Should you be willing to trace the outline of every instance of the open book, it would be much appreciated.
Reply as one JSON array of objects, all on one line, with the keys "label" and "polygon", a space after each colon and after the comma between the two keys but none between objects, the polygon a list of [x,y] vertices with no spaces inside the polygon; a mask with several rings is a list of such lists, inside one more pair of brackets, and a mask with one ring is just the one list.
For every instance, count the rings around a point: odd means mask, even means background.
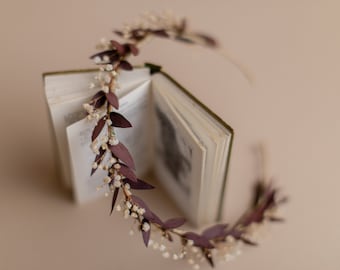
[{"label": "open book", "polygon": [[[219,219],[226,179],[233,136],[233,130],[168,75],[161,71],[151,75],[149,68],[136,68],[132,71],[123,71],[119,74],[118,83],[120,87],[116,94],[119,98],[120,106],[119,112],[125,116],[132,124],[132,129],[116,129],[117,137],[128,148],[136,163],[136,173],[140,177],[152,171],[156,178],[162,185],[182,211],[186,218],[196,225],[210,223]],[[90,147],[92,130],[95,123],[86,119],[81,105],[88,101],[98,89],[89,90],[89,86],[97,72],[90,70],[49,73],[44,74],[45,90],[51,118],[54,129],[62,177],[65,185],[71,187],[76,201],[80,203],[88,201],[103,195],[105,190],[97,190],[97,186],[101,185],[106,172],[99,170],[91,177],[90,174],[93,161],[95,156]]]}]

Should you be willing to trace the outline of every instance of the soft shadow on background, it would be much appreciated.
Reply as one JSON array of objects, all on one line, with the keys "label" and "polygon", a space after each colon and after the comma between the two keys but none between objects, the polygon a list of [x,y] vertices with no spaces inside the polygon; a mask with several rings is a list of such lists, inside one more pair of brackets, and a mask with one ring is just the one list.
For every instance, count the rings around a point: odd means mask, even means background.
[{"label": "soft shadow on background", "polygon": [[[162,64],[167,71],[235,129],[235,141],[231,161],[225,200],[224,217],[227,222],[233,222],[247,205],[251,196],[250,190],[257,176],[252,148],[257,142],[264,142],[268,151],[268,174],[273,177],[292,200],[284,209],[283,215],[288,221],[272,228],[258,248],[250,248],[236,261],[216,269],[231,267],[236,270],[249,268],[268,269],[339,269],[338,253],[340,240],[340,217],[338,213],[340,181],[340,170],[338,164],[340,158],[339,91],[340,49],[339,15],[340,2],[334,1],[274,1],[202,1],[186,0],[159,1],[153,0],[129,1],[64,1],[6,1],[1,2],[0,17],[1,44],[0,117],[1,121],[0,160],[0,269],[101,269],[132,269],[141,265],[147,269],[183,267],[179,262],[166,261],[154,251],[145,249],[139,235],[128,237],[129,225],[117,215],[108,216],[110,200],[105,198],[82,206],[75,206],[70,199],[70,194],[61,187],[55,166],[53,148],[43,90],[42,72],[93,67],[88,58],[94,51],[95,43],[104,36],[111,38],[111,30],[135,19],[141,11],[170,9],[180,16],[187,16],[190,27],[214,34],[226,50],[247,67],[256,81],[252,87],[233,65],[212,52],[159,40],[143,46],[142,55],[133,63],[140,63],[145,60]],[[161,205],[162,195],[157,195],[149,199],[163,209],[164,218],[177,211],[166,200]]]}]

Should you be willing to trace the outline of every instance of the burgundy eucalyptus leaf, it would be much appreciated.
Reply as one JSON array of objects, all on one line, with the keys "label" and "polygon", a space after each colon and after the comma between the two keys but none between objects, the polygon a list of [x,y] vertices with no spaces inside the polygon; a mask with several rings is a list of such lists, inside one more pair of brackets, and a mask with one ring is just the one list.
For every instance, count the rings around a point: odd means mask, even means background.
[{"label": "burgundy eucalyptus leaf", "polygon": [[240,239],[242,242],[248,245],[255,246],[259,245],[258,244],[246,238],[241,236]]},{"label": "burgundy eucalyptus leaf", "polygon": [[146,247],[148,247],[148,245],[151,233],[151,230],[146,231],[142,230],[143,241]]},{"label": "burgundy eucalyptus leaf", "polygon": [[110,56],[110,60],[111,64],[112,64],[119,60],[120,59],[120,55],[119,54],[115,54]]},{"label": "burgundy eucalyptus leaf", "polygon": [[[96,155],[94,162],[98,164],[97,165],[99,165],[103,159],[104,157],[105,152],[106,154],[106,150],[105,150],[100,147],[99,150],[99,154]],[[94,174],[98,167],[98,166],[96,168],[92,168],[91,173],[91,177]]]},{"label": "burgundy eucalyptus leaf", "polygon": [[203,249],[205,250],[202,250],[203,253],[206,259],[212,268],[214,268],[214,264],[211,251],[209,250]]},{"label": "burgundy eucalyptus leaf", "polygon": [[174,219],[170,219],[164,222],[163,228],[168,229],[172,229],[182,226],[186,221],[186,219],[182,218],[172,218]]},{"label": "burgundy eucalyptus leaf", "polygon": [[238,240],[239,240],[242,234],[242,231],[238,230],[234,228],[230,230],[229,230],[227,235],[229,235]]},{"label": "burgundy eucalyptus leaf", "polygon": [[141,190],[145,190],[152,189],[155,187],[146,182],[142,180],[138,179],[136,180],[138,181],[133,181],[129,179],[125,178],[127,179],[122,180],[125,182],[123,183],[127,183],[129,184],[131,189]]},{"label": "burgundy eucalyptus leaf", "polygon": [[284,222],[285,220],[283,218],[275,217],[269,217],[269,221],[274,222]]},{"label": "burgundy eucalyptus leaf", "polygon": [[119,65],[120,68],[124,70],[131,71],[129,70],[133,70],[133,67],[128,61],[122,60]]},{"label": "burgundy eucalyptus leaf", "polygon": [[103,116],[103,117],[99,119],[96,125],[93,130],[92,135],[92,141],[94,141],[98,136],[104,127],[106,122],[106,116]]},{"label": "burgundy eucalyptus leaf", "polygon": [[136,46],[135,44],[129,43],[126,45],[129,47],[129,51],[135,56],[137,56],[139,54],[139,50]]},{"label": "burgundy eucalyptus leaf", "polygon": [[200,235],[193,232],[188,232],[183,235],[187,240],[192,240],[194,242],[194,246],[210,249],[214,248],[214,247],[210,241],[206,238],[205,237]]},{"label": "burgundy eucalyptus leaf", "polygon": [[253,200],[253,205],[254,207],[258,205],[260,203],[260,199],[261,199],[265,191],[265,187],[263,183],[263,181],[258,181],[255,185],[254,190],[255,188]]},{"label": "burgundy eucalyptus leaf", "polygon": [[187,26],[187,22],[185,18],[184,17],[181,21],[181,22],[177,28],[177,32],[180,36],[181,35],[186,31]]},{"label": "burgundy eucalyptus leaf", "polygon": [[124,164],[120,163],[121,168],[120,166],[119,172],[124,176],[130,180],[134,182],[137,182],[137,178],[135,173],[127,166]]},{"label": "burgundy eucalyptus leaf", "polygon": [[164,223],[162,221],[155,213],[151,211],[151,216],[148,217],[148,219],[152,222],[161,226],[163,226]]},{"label": "burgundy eucalyptus leaf", "polygon": [[115,30],[112,32],[121,37],[125,36],[124,35],[124,33],[123,32],[118,30]]},{"label": "burgundy eucalyptus leaf", "polygon": [[119,102],[117,97],[113,92],[110,92],[105,94],[106,96],[106,98],[111,105],[115,108],[118,109],[119,107]]},{"label": "burgundy eucalyptus leaf", "polygon": [[103,96],[98,99],[96,101],[93,106],[94,106],[95,109],[99,109],[100,108],[104,105],[106,101],[106,97],[104,96]]},{"label": "burgundy eucalyptus leaf", "polygon": [[120,55],[124,55],[125,53],[125,49],[123,45],[118,42],[114,40],[112,40],[110,41],[112,45],[117,51]]},{"label": "burgundy eucalyptus leaf", "polygon": [[195,35],[201,39],[205,44],[206,45],[212,47],[217,47],[218,45],[217,41],[215,39],[208,35],[200,33],[195,33]]},{"label": "burgundy eucalyptus leaf", "polygon": [[135,169],[135,165],[132,157],[127,148],[121,143],[120,143],[116,145],[110,145],[109,147],[113,155],[122,161],[129,167],[133,169]]},{"label": "burgundy eucalyptus leaf", "polygon": [[169,232],[165,231],[163,235],[163,237],[164,237],[170,241],[171,242],[173,242],[173,238]]},{"label": "burgundy eucalyptus leaf", "polygon": [[104,96],[105,96],[105,92],[102,90],[101,90],[97,92],[91,99],[90,103],[93,104],[97,102],[97,100]]},{"label": "burgundy eucalyptus leaf", "polygon": [[93,59],[97,57],[103,58],[101,57],[107,56],[111,57],[112,55],[116,54],[116,51],[114,50],[105,50],[107,51],[103,51],[95,54],[91,56],[90,55],[90,59]]},{"label": "burgundy eucalyptus leaf", "polygon": [[111,215],[114,209],[115,204],[118,196],[119,190],[120,189],[116,187],[114,191],[114,193],[112,199],[111,209],[110,214]]},{"label": "burgundy eucalyptus leaf", "polygon": [[176,36],[175,39],[182,42],[190,44],[193,44],[194,42],[194,41],[186,37],[180,36]]},{"label": "burgundy eucalyptus leaf", "polygon": [[202,235],[206,238],[210,240],[218,238],[222,238],[226,236],[227,232],[226,230],[228,226],[228,224],[217,224],[203,231]]},{"label": "burgundy eucalyptus leaf", "polygon": [[112,126],[117,127],[123,128],[127,128],[132,127],[131,123],[122,115],[116,112],[111,112],[110,114],[110,118],[112,122]]},{"label": "burgundy eucalyptus leaf", "polygon": [[169,34],[165,31],[167,30],[161,29],[157,29],[159,30],[152,30],[152,32],[155,36],[167,38],[169,37]]},{"label": "burgundy eucalyptus leaf", "polygon": [[163,223],[159,217],[154,213],[150,210],[150,209],[142,199],[134,195],[131,196],[133,202],[139,206],[140,207],[145,209],[145,213],[143,215],[147,220],[153,223],[157,224],[161,226],[163,226]]}]

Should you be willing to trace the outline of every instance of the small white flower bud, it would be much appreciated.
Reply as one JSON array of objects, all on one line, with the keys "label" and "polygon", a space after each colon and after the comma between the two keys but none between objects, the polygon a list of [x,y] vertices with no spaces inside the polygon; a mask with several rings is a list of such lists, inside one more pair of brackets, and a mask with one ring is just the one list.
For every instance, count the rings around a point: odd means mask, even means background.
[{"label": "small white flower bud", "polygon": [[94,62],[97,64],[101,62],[101,58],[98,56],[97,55],[94,59]]},{"label": "small white flower bud", "polygon": [[134,212],[132,212],[131,215],[131,217],[136,218],[139,216]]},{"label": "small white flower bud", "polygon": [[109,140],[109,144],[112,145],[118,145],[119,144],[119,140],[117,138],[113,138]]},{"label": "small white flower bud", "polygon": [[119,174],[114,177],[114,178],[116,181],[120,181],[122,178]]},{"label": "small white flower bud", "polygon": [[106,184],[110,183],[112,179],[108,176],[106,176],[103,180],[104,183]]},{"label": "small white flower bud", "polygon": [[117,180],[114,181],[114,186],[118,188],[121,187],[121,181]]},{"label": "small white flower bud", "polygon": [[150,229],[151,228],[149,223],[145,222],[144,222],[142,226],[142,230],[146,232],[148,232]]},{"label": "small white flower bud", "polygon": [[106,85],[105,84],[102,88],[102,90],[107,93],[108,93],[109,89],[110,88]]},{"label": "small white flower bud", "polygon": [[130,214],[129,208],[128,210],[127,208],[124,212],[124,217],[125,219],[129,218]]},{"label": "small white flower bud", "polygon": [[106,65],[106,70],[108,71],[112,71],[113,70],[113,66],[111,64],[107,64],[109,65]]},{"label": "small white flower bud", "polygon": [[117,162],[117,160],[115,158],[111,157],[109,161],[112,165],[113,164]]},{"label": "small white flower bud", "polygon": [[131,202],[129,201],[128,202],[127,200],[126,205],[129,210],[132,206]]},{"label": "small white flower bud", "polygon": [[144,215],[145,211],[145,209],[143,208],[139,208],[138,211],[139,216],[140,215]]}]

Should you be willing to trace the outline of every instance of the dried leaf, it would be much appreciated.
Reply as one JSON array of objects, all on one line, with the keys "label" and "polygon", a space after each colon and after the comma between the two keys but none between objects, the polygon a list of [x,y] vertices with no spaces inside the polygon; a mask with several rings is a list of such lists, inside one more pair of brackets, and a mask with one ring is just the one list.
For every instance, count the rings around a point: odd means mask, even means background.
[{"label": "dried leaf", "polygon": [[114,193],[112,199],[111,209],[110,214],[111,215],[114,209],[115,204],[118,196],[119,190],[120,189],[116,187],[114,191]]},{"label": "dried leaf", "polygon": [[109,147],[111,151],[114,156],[122,161],[129,167],[133,169],[135,169],[135,165],[132,157],[127,148],[121,143],[120,143],[116,145],[112,145]]},{"label": "dried leaf", "polygon": [[175,39],[182,42],[190,44],[195,44],[193,43],[195,42],[190,39],[186,37],[180,36],[176,36]]},{"label": "dried leaf", "polygon": [[114,33],[121,37],[124,36],[123,32],[118,30],[114,30],[113,33]]},{"label": "dried leaf", "polygon": [[124,55],[125,53],[125,49],[123,45],[118,42],[114,40],[112,40],[110,41],[112,45],[117,51],[120,55]]},{"label": "dried leaf", "polygon": [[258,246],[256,245],[258,244],[246,238],[242,237],[238,238],[244,243],[248,245],[254,246]]},{"label": "dried leaf", "polygon": [[206,238],[210,240],[218,238],[222,238],[226,236],[227,232],[226,229],[228,226],[228,224],[217,224],[203,231],[202,235]]},{"label": "dried leaf", "polygon": [[186,219],[182,218],[172,218],[174,219],[170,219],[164,222],[163,228],[168,229],[172,229],[182,226],[186,221]]},{"label": "dried leaf", "polygon": [[111,112],[110,114],[110,118],[112,122],[112,126],[117,127],[123,128],[127,128],[132,127],[131,123],[122,115],[116,112]]},{"label": "dried leaf", "polygon": [[116,52],[115,50],[105,50],[107,51],[103,51],[95,54],[91,56],[90,55],[90,59],[94,59],[94,58],[98,57],[102,58],[107,55],[108,56],[110,57],[111,56],[117,53]]},{"label": "dried leaf", "polygon": [[218,45],[217,41],[213,38],[211,36],[201,33],[195,33],[195,35],[201,39],[205,44],[206,45],[212,47],[217,47]]},{"label": "dried leaf", "polygon": [[142,230],[142,234],[144,243],[147,248],[148,246],[148,245],[151,233],[151,230],[146,231]]},{"label": "dried leaf", "polygon": [[134,182],[137,182],[137,178],[135,174],[129,167],[124,164],[120,163],[121,168],[119,170],[120,173],[124,176],[130,180]]},{"label": "dried leaf", "polygon": [[128,62],[124,60],[122,60],[119,65],[120,68],[124,70],[129,70],[127,71],[133,70],[133,66]]},{"label": "dried leaf", "polygon": [[179,35],[183,34],[186,30],[187,26],[187,22],[185,18],[184,17],[181,21],[181,22],[177,28],[177,31]]},{"label": "dried leaf", "polygon": [[129,51],[135,56],[137,56],[139,54],[139,50],[136,46],[135,44],[129,43],[127,44],[126,44],[128,48]]},{"label": "dried leaf", "polygon": [[105,124],[106,120],[106,116],[103,116],[103,117],[99,119],[96,125],[93,130],[92,135],[92,141],[94,141],[98,136],[102,130]]},{"label": "dried leaf", "polygon": [[104,96],[103,96],[98,99],[96,101],[93,106],[94,106],[95,109],[98,109],[104,105],[106,101],[106,97]]},{"label": "dried leaf", "polygon": [[145,213],[143,215],[147,220],[153,223],[160,224],[162,227],[163,223],[159,217],[154,213],[150,210],[150,209],[142,199],[134,195],[131,196],[131,197],[134,203],[138,205],[140,207],[145,209]]},{"label": "dried leaf", "polygon": [[97,101],[99,99],[104,96],[105,96],[105,92],[102,90],[99,91],[92,97],[90,102],[91,104],[95,104]]},{"label": "dried leaf", "polygon": [[105,94],[106,96],[106,98],[108,101],[114,108],[119,109],[119,102],[117,97],[113,92],[110,92]]},{"label": "dried leaf", "polygon": [[187,240],[192,240],[194,242],[194,246],[211,249],[214,248],[214,247],[209,240],[205,238],[206,237],[200,235],[193,232],[188,232],[183,235]]},{"label": "dried leaf", "polygon": [[129,184],[131,189],[142,190],[152,189],[155,187],[146,182],[139,179],[136,180],[138,181],[133,181],[127,178],[123,180],[125,184],[126,183],[128,183]]},{"label": "dried leaf", "polygon": [[283,222],[286,221],[282,218],[276,217],[271,217],[270,216],[269,221],[274,222]]},{"label": "dried leaf", "polygon": [[163,29],[159,29],[157,30],[153,30],[151,31],[155,36],[168,38],[169,36],[169,34]]},{"label": "dried leaf", "polygon": [[204,249],[202,251],[206,259],[212,268],[214,268],[214,264],[211,251]]},{"label": "dried leaf", "polygon": [[[99,154],[96,155],[94,162],[95,162],[99,165],[103,159],[104,157],[105,152],[106,154],[106,150],[105,150],[100,147],[99,150]],[[91,173],[91,177],[94,174],[98,167],[97,168],[93,169],[95,168],[92,168]]]}]

